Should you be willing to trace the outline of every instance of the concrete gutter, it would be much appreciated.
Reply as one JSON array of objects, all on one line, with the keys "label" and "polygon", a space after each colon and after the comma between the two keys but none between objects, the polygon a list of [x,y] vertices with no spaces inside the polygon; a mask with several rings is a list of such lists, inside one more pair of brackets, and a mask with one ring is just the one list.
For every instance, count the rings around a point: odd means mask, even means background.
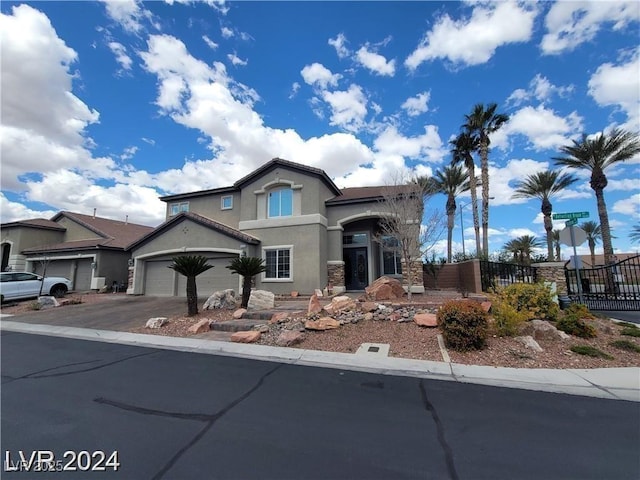
[{"label": "concrete gutter", "polygon": [[0,323],[0,330],[53,336],[197,353],[219,355],[291,364],[358,371],[388,375],[395,375],[547,392],[640,402],[640,367],[592,369],[524,369],[469,365],[398,358],[379,355],[363,355],[225,342],[203,339],[164,336],[91,329],[22,323],[3,319]]}]

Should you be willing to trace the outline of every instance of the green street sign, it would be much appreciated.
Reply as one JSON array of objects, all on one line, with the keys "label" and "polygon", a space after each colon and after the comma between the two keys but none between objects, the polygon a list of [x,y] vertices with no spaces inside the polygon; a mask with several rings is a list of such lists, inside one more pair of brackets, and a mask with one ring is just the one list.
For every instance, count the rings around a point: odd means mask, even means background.
[{"label": "green street sign", "polygon": [[552,217],[553,220],[569,220],[574,219],[589,218],[589,212],[571,212],[569,213],[561,213],[553,214]]},{"label": "green street sign", "polygon": [[565,222],[565,226],[568,227],[577,225],[577,219],[573,218],[575,219],[571,219]]}]

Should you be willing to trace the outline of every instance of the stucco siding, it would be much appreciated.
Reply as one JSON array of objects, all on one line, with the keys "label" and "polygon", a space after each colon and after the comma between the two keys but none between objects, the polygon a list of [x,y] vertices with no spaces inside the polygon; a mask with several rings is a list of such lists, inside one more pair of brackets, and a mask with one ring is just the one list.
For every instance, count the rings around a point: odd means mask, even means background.
[{"label": "stucco siding", "polygon": [[[189,212],[195,213],[210,218],[237,229],[240,218],[240,211],[241,207],[240,192],[230,192],[232,193],[214,194],[201,197],[191,198],[183,200],[168,202],[167,207],[166,216],[167,220],[171,218],[171,205],[175,203],[183,203],[187,202],[189,205]],[[233,196],[232,209],[222,210],[221,205],[222,197]]]},{"label": "stucco siding", "polygon": [[71,241],[84,240],[98,238],[102,238],[101,236],[70,219],[65,217],[61,217],[57,223],[67,229],[64,235],[64,241]]}]

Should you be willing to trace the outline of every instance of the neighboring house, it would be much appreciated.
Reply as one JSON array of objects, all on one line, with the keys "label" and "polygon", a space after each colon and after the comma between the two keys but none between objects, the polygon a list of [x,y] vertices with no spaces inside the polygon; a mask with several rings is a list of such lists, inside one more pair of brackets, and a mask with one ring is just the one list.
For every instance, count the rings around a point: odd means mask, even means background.
[{"label": "neighboring house", "polygon": [[[239,291],[241,279],[226,268],[232,258],[242,255],[265,258],[267,271],[256,277],[256,287],[282,295],[297,291],[304,294],[329,286],[335,292],[360,291],[381,275],[402,276],[400,259],[390,239],[386,246],[376,241],[385,187],[371,187],[339,189],[323,170],[275,158],[228,187],[160,197],[167,205],[167,217],[164,223],[129,246],[134,265],[127,293],[153,295],[185,295],[185,278],[168,268],[173,257],[183,254],[204,255],[214,267],[197,277],[198,290],[204,294],[228,288]],[[414,283],[413,291],[422,292],[424,288],[421,280]],[[416,270],[422,272],[421,263],[416,261]]]},{"label": "neighboring house", "polygon": [[64,211],[55,215],[51,220],[35,219],[5,223],[1,225],[2,270],[25,271],[42,274],[45,266],[47,276],[61,276],[71,279],[74,291],[82,291],[110,286],[115,282],[119,285],[127,282],[130,255],[125,246],[153,230],[152,227]]}]

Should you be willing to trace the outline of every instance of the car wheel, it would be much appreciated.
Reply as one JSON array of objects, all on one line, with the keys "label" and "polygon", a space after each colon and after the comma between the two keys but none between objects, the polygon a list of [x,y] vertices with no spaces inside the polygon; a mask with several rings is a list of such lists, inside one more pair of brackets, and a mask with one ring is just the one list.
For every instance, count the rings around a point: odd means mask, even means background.
[{"label": "car wheel", "polygon": [[50,293],[50,295],[55,296],[53,297],[59,298],[64,297],[64,296],[67,292],[67,287],[64,285],[55,285],[51,288]]}]

